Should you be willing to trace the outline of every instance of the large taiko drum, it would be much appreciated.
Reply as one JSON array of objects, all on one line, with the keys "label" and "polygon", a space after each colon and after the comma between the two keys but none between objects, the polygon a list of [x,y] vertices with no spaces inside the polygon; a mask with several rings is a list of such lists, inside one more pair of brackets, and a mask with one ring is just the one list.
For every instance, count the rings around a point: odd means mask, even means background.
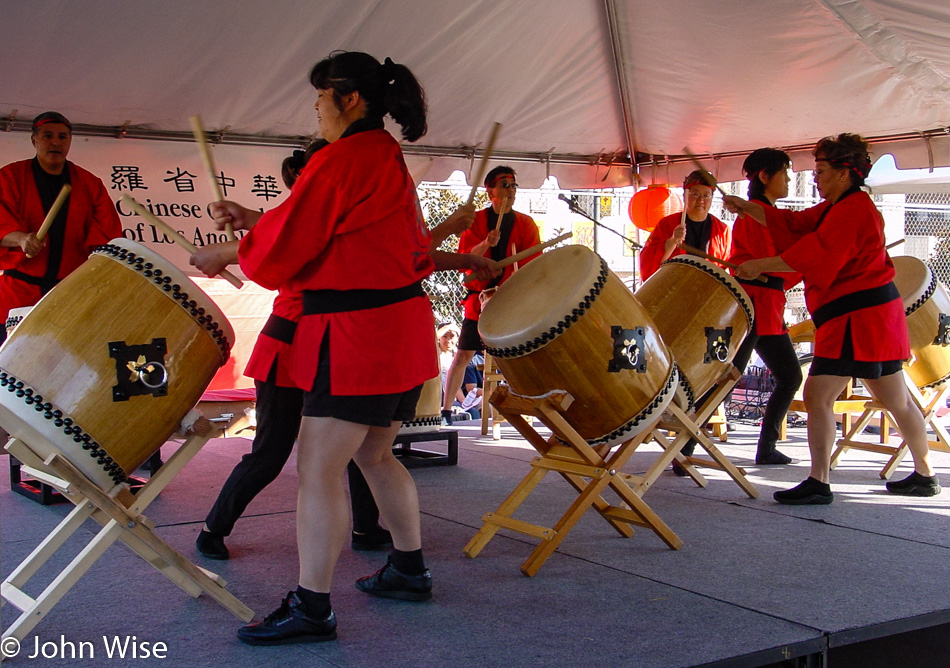
[{"label": "large taiko drum", "polygon": [[119,238],[97,249],[88,260],[37,303],[0,348],[0,424],[41,456],[61,455],[103,490],[112,488],[148,459],[177,428],[182,418],[197,402],[217,369],[227,361],[235,335],[223,313],[194,283],[161,256],[136,243]]},{"label": "large taiko drum", "polygon": [[574,399],[564,418],[591,445],[615,445],[636,436],[650,426],[673,398],[677,377],[670,352],[661,339],[654,323],[630,292],[597,254],[581,246],[567,246],[545,253],[515,272],[486,304],[479,320],[479,333],[514,393],[535,397],[557,390],[567,390]]},{"label": "large taiko drum", "polygon": [[[439,374],[424,383],[416,408],[414,419],[402,423],[398,433],[403,434],[437,431],[441,428],[442,388],[441,375]],[[438,363],[438,344],[435,346],[435,356]]]},{"label": "large taiko drum", "polygon": [[950,381],[950,297],[931,269],[919,259],[909,256],[893,257],[896,273],[894,281],[903,301],[910,338],[911,351],[916,361],[906,370],[918,389],[940,389]]},{"label": "large taiko drum", "polygon": [[741,344],[750,331],[754,316],[751,300],[736,280],[716,265],[692,255],[679,255],[665,262],[636,292],[635,296],[656,324],[663,339],[672,352],[680,377],[676,400],[679,405],[688,411],[704,393],[711,388],[727,369]]}]

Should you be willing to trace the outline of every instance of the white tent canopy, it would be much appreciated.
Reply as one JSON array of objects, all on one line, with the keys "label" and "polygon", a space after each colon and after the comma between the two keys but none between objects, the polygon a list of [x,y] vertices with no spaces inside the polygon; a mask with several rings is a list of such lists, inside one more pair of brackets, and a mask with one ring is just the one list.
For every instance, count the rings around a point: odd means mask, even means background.
[{"label": "white tent canopy", "polygon": [[[634,155],[647,182],[675,182],[692,167],[682,156],[684,146],[709,159],[708,168],[722,180],[735,179],[744,153],[763,145],[792,149],[798,170],[810,167],[809,146],[823,136],[849,130],[879,140],[874,153],[893,153],[900,167],[950,166],[950,5],[930,0],[772,0],[768,2],[676,0],[353,0],[314,3],[308,0],[95,0],[80,3],[63,0],[1,0],[0,128],[24,131],[33,115],[51,109],[62,111],[83,132],[113,133],[126,137],[185,139],[190,136],[188,117],[198,113],[218,140],[283,145],[298,143],[315,130],[314,93],[306,78],[312,64],[335,49],[360,50],[408,65],[426,87],[430,106],[429,133],[414,147],[407,147],[416,176],[439,181],[458,168],[468,171],[494,120],[504,124],[496,156],[515,163],[523,185],[537,186],[548,172],[557,175],[563,188],[625,186],[631,180],[630,155]],[[25,156],[0,156],[5,162]]]}]

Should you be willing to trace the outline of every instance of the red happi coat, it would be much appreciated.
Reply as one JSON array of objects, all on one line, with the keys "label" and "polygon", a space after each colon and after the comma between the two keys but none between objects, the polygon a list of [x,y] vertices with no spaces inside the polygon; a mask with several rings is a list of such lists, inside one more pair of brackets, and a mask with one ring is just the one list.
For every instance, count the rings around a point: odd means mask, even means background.
[{"label": "red happi coat", "polygon": [[[508,244],[503,256],[506,258],[540,243],[540,235],[537,225],[530,216],[514,211],[515,219]],[[463,232],[459,240],[459,253],[467,253],[488,236],[488,208],[477,211],[471,228]],[[478,321],[481,309],[477,293],[487,288],[491,282],[474,280],[466,285],[474,294],[469,294],[463,302],[466,318]],[[504,268],[499,285],[504,283],[518,268],[513,264]],[[541,255],[540,251],[517,264],[521,266]],[[486,255],[491,256],[490,248]]]},{"label": "red happi coat", "polygon": [[[291,344],[267,334],[265,329],[258,336],[243,375],[265,383],[275,362],[276,366],[275,384],[280,387],[295,387],[290,374]],[[272,308],[271,318],[281,318],[297,325],[302,316],[303,308],[303,299],[301,294],[281,289],[275,298]]]},{"label": "red happi coat", "polygon": [[[762,336],[784,334],[787,330],[784,320],[786,300],[785,291],[791,288],[801,280],[801,274],[784,272],[773,274],[765,274],[766,277],[775,276],[783,280],[783,289],[770,288],[762,284],[743,283],[742,287],[752,300],[755,313],[754,334]],[[729,261],[737,265],[749,260],[772,257],[779,255],[768,229],[750,217],[742,216],[735,221],[732,230],[732,247]],[[753,200],[760,204],[769,205],[766,201]]]},{"label": "red happi coat", "polygon": [[[84,262],[94,248],[122,235],[120,219],[104,185],[98,177],[71,162],[67,162],[70,179],[71,191],[66,203],[68,207],[62,255],[57,277],[62,280]],[[33,158],[12,163],[0,169],[0,239],[13,231],[37,232],[46,216],[37,187],[32,168]],[[10,309],[34,305],[41,297],[40,287],[5,275],[0,277],[0,317],[4,322]],[[19,247],[0,247],[0,269],[7,270],[13,269],[40,279],[46,275],[49,252],[48,245],[33,258],[27,258]]]},{"label": "red happi coat", "polygon": [[[803,275],[806,305],[812,315],[822,306],[840,297],[859,291],[883,286],[894,280],[894,266],[886,251],[883,219],[866,192],[858,191],[847,195],[832,205],[826,201],[800,212],[764,207],[770,232],[782,259],[791,267]],[[838,316],[817,329],[815,343],[815,355],[828,358],[840,359],[846,328],[850,322],[855,361],[875,362],[906,359],[910,353],[909,338],[902,300],[897,298],[885,304],[865,308]],[[820,215],[827,210],[824,219],[819,223]]]},{"label": "red happi coat", "polygon": [[[283,288],[295,292],[310,290],[390,290],[414,284],[432,272],[434,265],[428,254],[430,238],[398,143],[384,130],[369,130],[339,139],[314,155],[284,202],[262,216],[255,227],[240,241],[239,264],[249,278],[269,289]],[[325,334],[330,334],[330,391],[336,395],[386,394],[407,391],[439,373],[432,351],[434,320],[428,298],[416,297],[387,306],[337,313],[302,315],[292,345],[290,374],[295,386],[310,391],[316,377],[320,346]]]},{"label": "red happi coat", "polygon": [[[665,242],[672,237],[673,231],[680,223],[682,216],[682,212],[678,212],[662,218],[654,229],[640,253],[639,260],[641,280],[645,280],[658,270],[662,262]],[[729,228],[721,221],[712,215],[712,228],[707,249],[700,249],[715,257],[724,259],[729,256],[730,246],[730,235]],[[678,247],[672,251],[671,258],[686,253]],[[691,225],[688,216],[686,224]]]}]

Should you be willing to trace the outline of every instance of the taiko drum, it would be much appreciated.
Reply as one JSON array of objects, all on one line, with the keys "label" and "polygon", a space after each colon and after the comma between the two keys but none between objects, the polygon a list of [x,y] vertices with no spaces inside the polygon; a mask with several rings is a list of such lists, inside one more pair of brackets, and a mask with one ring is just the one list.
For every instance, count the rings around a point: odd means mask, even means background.
[{"label": "taiko drum", "polygon": [[754,314],[751,300],[736,280],[716,265],[692,255],[679,255],[668,260],[636,291],[635,296],[656,324],[664,341],[669,347],[679,371],[680,381],[675,402],[688,411],[704,393],[711,388],[729,367],[740,345],[751,330]]},{"label": "taiko drum", "polygon": [[941,389],[950,381],[950,297],[931,269],[923,261],[911,256],[893,257],[896,273],[894,282],[902,298],[908,325],[911,350],[915,360],[907,369],[909,377],[919,389]]},{"label": "taiko drum", "polygon": [[13,436],[22,440],[43,458],[58,453],[104,490],[121,482],[156,451],[177,428],[182,418],[197,402],[218,368],[228,359],[235,334],[222,312],[196,285],[161,256],[140,245],[124,239],[116,239],[98,249],[81,266],[46,295],[18,324],[0,350],[0,423]]},{"label": "taiko drum", "polygon": [[520,268],[499,289],[483,309],[478,328],[489,354],[493,355],[513,393],[535,397],[557,390],[566,390],[575,400],[565,413],[565,420],[591,445],[613,445],[635,437],[649,427],[670,402],[675,391],[676,375],[668,348],[661,339],[653,321],[632,294],[599,256],[582,246],[566,246],[546,253]]},{"label": "taiko drum", "polygon": [[[437,375],[423,384],[420,396],[416,406],[415,415],[412,420],[404,421],[399,430],[399,434],[407,434],[425,432],[438,431],[441,426],[442,388],[441,375]],[[433,352],[438,360],[438,343]]]}]

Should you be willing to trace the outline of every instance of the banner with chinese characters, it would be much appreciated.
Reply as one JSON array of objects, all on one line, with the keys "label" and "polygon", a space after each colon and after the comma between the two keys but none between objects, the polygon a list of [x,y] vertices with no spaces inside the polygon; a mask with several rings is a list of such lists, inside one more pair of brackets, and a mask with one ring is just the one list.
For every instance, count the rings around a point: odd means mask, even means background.
[{"label": "banner with chinese characters", "polygon": [[[215,229],[207,210],[212,197],[209,175],[203,164],[197,145],[192,142],[152,141],[75,136],[67,159],[100,177],[114,202],[122,223],[124,236],[157,252],[191,276],[197,273],[188,263],[188,252],[130,210],[120,199],[124,194],[133,198],[197,246],[225,240],[223,234]],[[250,208],[269,210],[286,197],[287,191],[280,177],[281,163],[292,149],[254,146],[219,145],[211,147],[217,179],[226,198]],[[28,133],[0,133],[0,163],[4,164],[33,157],[35,153]],[[230,270],[242,276],[237,266]]]}]

